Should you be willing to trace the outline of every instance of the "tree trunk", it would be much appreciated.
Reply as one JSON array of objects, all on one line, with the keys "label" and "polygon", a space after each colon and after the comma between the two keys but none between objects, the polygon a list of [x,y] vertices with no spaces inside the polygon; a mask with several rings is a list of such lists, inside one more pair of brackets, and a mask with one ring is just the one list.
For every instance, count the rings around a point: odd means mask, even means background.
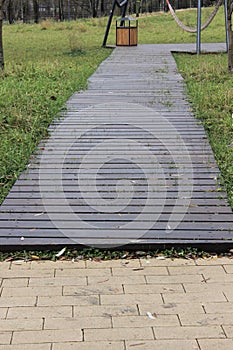
[{"label": "tree trunk", "polygon": [[228,34],[229,40],[228,57],[228,68],[230,73],[232,73],[233,71],[233,46],[232,29],[232,18],[233,2],[232,0],[228,0],[227,4],[228,10]]},{"label": "tree trunk", "polygon": [[59,19],[60,21],[64,21],[64,5],[63,0],[59,0]]},{"label": "tree trunk", "polygon": [[4,62],[3,45],[3,37],[2,32],[3,20],[3,5],[5,0],[0,0],[0,69],[3,70],[4,70]]},{"label": "tree trunk", "polygon": [[8,3],[7,9],[8,17],[9,24],[13,24],[14,22],[14,12],[13,1],[11,0],[9,0]]},{"label": "tree trunk", "polygon": [[90,6],[93,19],[94,18],[96,18],[98,14],[99,0],[90,0]]},{"label": "tree trunk", "polygon": [[23,3],[23,23],[28,23],[29,21],[30,16],[29,11],[29,2],[28,0],[24,0]]},{"label": "tree trunk", "polygon": [[33,0],[33,6],[34,18],[34,22],[38,24],[39,22],[39,1],[37,0]]}]

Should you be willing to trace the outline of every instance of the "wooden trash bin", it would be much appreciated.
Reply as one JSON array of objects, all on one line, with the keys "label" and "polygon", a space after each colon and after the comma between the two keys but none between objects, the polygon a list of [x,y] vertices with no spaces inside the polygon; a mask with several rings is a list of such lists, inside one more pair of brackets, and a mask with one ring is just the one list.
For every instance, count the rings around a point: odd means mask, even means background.
[{"label": "wooden trash bin", "polygon": [[123,17],[125,18],[121,18],[116,21],[116,46],[137,46],[138,38],[138,21],[133,18]]}]

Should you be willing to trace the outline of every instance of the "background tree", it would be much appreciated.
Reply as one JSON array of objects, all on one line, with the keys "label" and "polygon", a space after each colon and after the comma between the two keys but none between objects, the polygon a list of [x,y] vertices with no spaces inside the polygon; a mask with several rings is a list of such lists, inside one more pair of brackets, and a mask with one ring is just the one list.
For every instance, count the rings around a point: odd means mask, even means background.
[{"label": "background tree", "polygon": [[14,7],[13,0],[8,0],[7,7],[7,11],[9,24],[13,24],[14,22]]},{"label": "background tree", "polygon": [[4,62],[3,45],[3,37],[2,33],[3,17],[3,7],[5,0],[0,0],[0,69],[4,70]]},{"label": "background tree", "polygon": [[37,0],[33,0],[33,5],[34,17],[34,21],[35,23],[39,23],[39,1]]},{"label": "background tree", "polygon": [[229,42],[228,59],[228,66],[229,72],[233,73],[233,41],[232,34],[233,36],[232,29],[232,20],[233,4],[233,0],[228,0],[227,5],[228,3],[228,32]]}]

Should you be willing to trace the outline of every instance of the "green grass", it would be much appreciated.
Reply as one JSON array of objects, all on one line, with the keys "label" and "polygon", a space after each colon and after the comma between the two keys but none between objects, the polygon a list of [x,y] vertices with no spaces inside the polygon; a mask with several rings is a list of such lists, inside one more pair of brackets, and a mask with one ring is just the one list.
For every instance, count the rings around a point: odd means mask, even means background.
[{"label": "green grass", "polygon": [[[150,15],[139,18],[139,43],[146,43],[150,44],[157,43],[192,43],[196,42],[196,34],[188,33],[179,28],[170,13],[157,13],[159,14]],[[202,36],[201,37],[203,42],[225,42],[224,14],[222,7],[217,14],[214,20],[208,28],[202,32]],[[197,9],[189,9],[187,10],[180,10],[176,11],[179,18],[184,23],[189,26],[194,27],[196,26]],[[212,11],[212,8],[206,8],[202,10],[202,23],[204,23]]]},{"label": "green grass", "polygon": [[[99,19],[84,19],[68,23],[55,23],[46,21],[38,25],[17,24],[4,26],[5,72],[0,79],[0,131],[1,135],[0,156],[1,161],[0,172],[0,202],[5,197],[16,178],[26,166],[30,155],[34,152],[39,141],[46,136],[48,126],[73,92],[86,88],[87,79],[95,70],[101,61],[107,57],[111,51],[101,48],[107,18]],[[159,13],[151,15],[139,17],[139,43],[182,43],[195,41],[195,35],[186,33],[177,26],[170,14]],[[207,30],[203,32],[202,40],[206,42],[219,42],[225,40],[223,11],[222,8],[215,20]],[[180,18],[188,25],[195,25],[196,17],[196,10],[177,11]],[[107,44],[115,44],[115,28],[114,20]],[[229,159],[221,160],[226,169],[224,174],[230,171]],[[204,9],[202,13],[203,21],[211,11],[211,9]],[[227,102],[230,110],[231,100],[229,96]],[[206,62],[211,58],[206,56],[202,59]],[[191,61],[195,63],[195,58],[187,58]],[[185,63],[180,62],[181,70]],[[196,62],[196,70],[200,62]],[[226,73],[223,78],[227,79]],[[224,146],[222,152],[224,156]],[[197,86],[202,87],[201,83]],[[188,70],[186,74],[188,79]]]},{"label": "green grass", "polygon": [[94,36],[89,42],[85,34],[94,32],[96,27],[91,25],[91,20],[85,28],[82,23],[43,23],[39,25],[21,25],[4,26],[4,33],[5,59],[6,70],[0,81],[0,135],[1,139],[0,154],[1,163],[0,170],[0,182],[1,186],[0,201],[2,201],[20,172],[26,167],[29,158],[41,138],[45,137],[48,125],[55,117],[66,101],[74,91],[85,89],[87,79],[96,69],[102,60],[110,54],[110,50],[102,49]]},{"label": "green grass", "polygon": [[158,249],[151,251],[152,250],[142,251],[111,250],[102,249],[90,248],[79,249],[81,250],[67,248],[63,254],[59,258],[55,256],[60,252],[58,250],[54,251],[45,250],[43,251],[30,251],[22,250],[24,251],[6,252],[0,252],[0,262],[4,261],[23,260],[27,261],[38,260],[50,260],[54,261],[61,260],[70,260],[74,261],[83,260],[91,260],[98,261],[122,259],[126,260],[133,259],[148,259],[148,262],[151,257],[159,257],[175,259],[179,258],[184,259],[213,258],[224,256],[232,257],[232,252],[220,253],[211,252],[207,252],[193,248],[189,247],[181,248],[177,247],[177,248],[172,247],[170,248]]},{"label": "green grass", "polygon": [[228,74],[227,67],[227,54],[216,54],[196,56],[175,54],[175,58],[179,69],[186,81],[188,93],[192,102],[196,116],[201,120],[206,130],[218,164],[222,175],[222,182],[224,182],[232,208],[233,208],[233,121],[232,117],[233,109],[233,76]]}]

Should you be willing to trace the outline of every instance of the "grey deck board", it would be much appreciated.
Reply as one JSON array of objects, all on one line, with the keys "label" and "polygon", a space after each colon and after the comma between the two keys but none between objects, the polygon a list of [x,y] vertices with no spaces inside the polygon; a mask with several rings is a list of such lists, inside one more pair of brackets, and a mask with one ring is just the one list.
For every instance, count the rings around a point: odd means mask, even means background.
[{"label": "grey deck board", "polygon": [[[89,79],[88,89],[73,94],[56,120],[49,127],[49,138],[40,142],[38,149],[31,158],[28,167],[20,176],[0,208],[0,243],[2,247],[51,247],[65,245],[87,245],[103,247],[112,247],[128,244],[138,245],[185,244],[206,244],[210,246],[232,244],[233,234],[233,214],[219,180],[220,174],[205,132],[200,122],[194,117],[185,90],[185,84],[177,69],[171,51],[195,51],[195,44],[181,44],[179,45],[139,45],[135,47],[118,47]],[[225,50],[225,44],[205,44],[203,48],[209,52]],[[94,185],[91,177],[96,170],[97,174]]]}]

